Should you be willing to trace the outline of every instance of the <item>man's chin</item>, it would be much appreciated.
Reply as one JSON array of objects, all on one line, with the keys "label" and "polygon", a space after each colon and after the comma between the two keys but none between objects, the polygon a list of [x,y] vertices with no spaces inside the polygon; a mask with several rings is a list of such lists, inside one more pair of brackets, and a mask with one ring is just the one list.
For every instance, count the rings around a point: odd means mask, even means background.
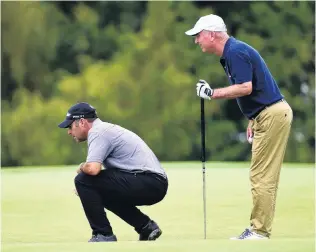
[{"label": "man's chin", "polygon": [[207,53],[213,53],[211,49],[205,48],[201,48],[202,52]]},{"label": "man's chin", "polygon": [[74,141],[78,143],[86,141],[86,139],[79,139],[75,137],[74,136]]},{"label": "man's chin", "polygon": [[207,53],[214,54],[214,51],[212,49],[206,48],[201,48],[202,50],[202,52]]}]

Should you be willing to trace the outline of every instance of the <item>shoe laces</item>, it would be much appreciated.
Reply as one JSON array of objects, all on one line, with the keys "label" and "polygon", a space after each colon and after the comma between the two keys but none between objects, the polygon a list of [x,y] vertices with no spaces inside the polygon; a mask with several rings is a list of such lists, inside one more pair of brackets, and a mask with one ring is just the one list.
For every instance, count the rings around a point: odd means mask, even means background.
[{"label": "shoe laces", "polygon": [[238,238],[239,239],[244,239],[251,236],[253,234],[247,227],[243,232]]}]

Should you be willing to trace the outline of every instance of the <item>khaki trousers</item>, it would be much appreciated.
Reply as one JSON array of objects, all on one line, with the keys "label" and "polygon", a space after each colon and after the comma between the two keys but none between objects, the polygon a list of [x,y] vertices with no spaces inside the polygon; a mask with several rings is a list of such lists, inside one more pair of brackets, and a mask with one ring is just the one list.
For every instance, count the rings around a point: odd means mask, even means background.
[{"label": "khaki trousers", "polygon": [[279,181],[281,167],[283,160],[289,136],[293,115],[291,107],[284,101],[272,105],[261,112],[253,121],[252,127],[254,134],[252,146],[252,156],[250,172],[251,189],[253,202],[253,208],[251,213],[250,222],[253,230],[258,233],[263,235],[270,236],[272,228],[272,224],[275,212],[276,199]]}]

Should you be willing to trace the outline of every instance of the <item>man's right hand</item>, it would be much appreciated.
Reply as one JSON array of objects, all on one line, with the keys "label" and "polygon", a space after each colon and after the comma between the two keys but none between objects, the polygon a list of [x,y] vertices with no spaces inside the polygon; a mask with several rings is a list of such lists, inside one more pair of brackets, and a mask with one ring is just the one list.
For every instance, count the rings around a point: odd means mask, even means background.
[{"label": "man's right hand", "polygon": [[253,136],[252,123],[253,123],[252,120],[249,120],[249,122],[247,128],[246,134],[247,138],[247,140],[251,145],[253,140]]}]

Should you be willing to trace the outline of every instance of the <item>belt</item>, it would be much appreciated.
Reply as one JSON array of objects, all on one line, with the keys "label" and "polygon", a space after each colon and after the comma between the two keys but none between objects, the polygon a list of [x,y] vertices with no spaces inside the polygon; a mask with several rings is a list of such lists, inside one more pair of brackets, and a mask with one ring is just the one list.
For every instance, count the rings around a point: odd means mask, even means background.
[{"label": "belt", "polygon": [[249,118],[252,120],[253,120],[264,110],[269,107],[271,107],[271,106],[280,102],[285,102],[285,99],[281,99],[279,100],[278,100],[270,104],[266,105],[261,109],[254,114],[254,115]]},{"label": "belt", "polygon": [[158,179],[158,180],[162,179],[167,180],[167,176],[164,176],[161,174],[148,171],[145,171],[140,174],[144,174],[152,176]]}]

